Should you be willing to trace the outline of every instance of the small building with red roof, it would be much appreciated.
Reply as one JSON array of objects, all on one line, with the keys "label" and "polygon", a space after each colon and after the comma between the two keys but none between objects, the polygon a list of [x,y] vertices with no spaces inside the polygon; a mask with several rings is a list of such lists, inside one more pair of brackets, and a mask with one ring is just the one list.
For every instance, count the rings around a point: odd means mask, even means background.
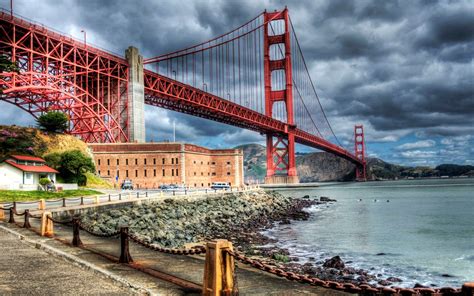
[{"label": "small building with red roof", "polygon": [[8,158],[0,163],[0,189],[12,189],[34,190],[38,188],[39,180],[46,177],[55,182],[57,171],[47,165],[44,159],[35,156],[17,155],[12,155]]}]

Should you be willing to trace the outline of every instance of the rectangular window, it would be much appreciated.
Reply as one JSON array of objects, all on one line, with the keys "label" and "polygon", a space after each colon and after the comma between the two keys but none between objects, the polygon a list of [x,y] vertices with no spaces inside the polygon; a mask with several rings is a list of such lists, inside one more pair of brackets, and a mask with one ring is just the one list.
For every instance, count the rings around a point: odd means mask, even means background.
[{"label": "rectangular window", "polygon": [[212,172],[212,176],[216,176],[216,172]]},{"label": "rectangular window", "polygon": [[174,164],[174,158],[171,159],[171,164]]},{"label": "rectangular window", "polygon": [[194,172],[194,176],[196,176],[196,172]]},{"label": "rectangular window", "polygon": [[165,169],[162,170],[162,175],[165,176]]},{"label": "rectangular window", "polygon": [[119,159],[116,160],[117,165],[119,165]]},{"label": "rectangular window", "polygon": [[138,165],[138,159],[135,159],[135,165]]},{"label": "rectangular window", "polygon": [[147,177],[147,170],[145,168],[144,173],[144,177]]},{"label": "rectangular window", "polygon": [[178,169],[176,169],[176,176],[179,176],[178,171]]},{"label": "rectangular window", "polygon": [[100,177],[100,170],[98,170],[98,174]]},{"label": "rectangular window", "polygon": [[100,167],[101,163],[101,160],[99,158],[98,160],[98,164]]},{"label": "rectangular window", "polygon": [[212,165],[215,165],[217,163],[213,162],[212,161]]},{"label": "rectangular window", "polygon": [[156,158],[153,158],[153,164],[156,165]]},{"label": "rectangular window", "polygon": [[129,177],[128,170],[126,170],[126,177],[128,178]]},{"label": "rectangular window", "polygon": [[135,177],[138,177],[138,170],[135,170]]},{"label": "rectangular window", "polygon": [[110,159],[107,159],[107,165],[110,165]]},{"label": "rectangular window", "polygon": [[176,160],[176,164],[179,164],[178,159],[177,157]]},{"label": "rectangular window", "polygon": [[156,177],[156,169],[154,169],[153,172],[153,176]]},{"label": "rectangular window", "polygon": [[107,170],[107,176],[110,176],[110,170]]},{"label": "rectangular window", "polygon": [[174,176],[174,169],[171,169],[171,175]]},{"label": "rectangular window", "polygon": [[231,163],[232,162],[227,162],[227,165],[230,165]]},{"label": "rectangular window", "polygon": [[119,174],[119,170],[116,171],[116,176],[119,177],[120,177]]},{"label": "rectangular window", "polygon": [[201,165],[203,165],[203,161],[201,161]]},{"label": "rectangular window", "polygon": [[147,163],[147,159],[145,157],[144,161],[144,165],[148,164]]},{"label": "rectangular window", "polygon": [[230,176],[232,174],[229,172],[227,172],[227,175]]},{"label": "rectangular window", "polygon": [[205,173],[201,172],[201,176],[205,175],[203,174]]},{"label": "rectangular window", "polygon": [[165,158],[162,159],[162,164],[165,164]]}]

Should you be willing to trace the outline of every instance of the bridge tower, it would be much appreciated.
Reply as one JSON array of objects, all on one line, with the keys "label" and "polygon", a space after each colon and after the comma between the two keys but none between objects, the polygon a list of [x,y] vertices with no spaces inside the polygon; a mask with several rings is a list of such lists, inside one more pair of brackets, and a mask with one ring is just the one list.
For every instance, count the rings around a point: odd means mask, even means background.
[{"label": "bridge tower", "polygon": [[355,125],[354,130],[354,135],[355,139],[354,143],[355,155],[358,159],[362,160],[362,165],[360,165],[356,166],[356,181],[367,181],[366,168],[365,149],[365,145],[364,134],[363,125]]},{"label": "bridge tower", "polygon": [[[264,12],[264,75],[265,97],[265,115],[273,117],[273,105],[277,102],[284,102],[286,109],[286,114],[287,124],[285,128],[285,132],[281,134],[269,133],[266,134],[267,168],[265,183],[299,183],[296,169],[295,154],[295,138],[294,131],[296,127],[294,123],[293,112],[292,75],[291,48],[290,28],[288,11],[285,7],[284,11]],[[272,74],[275,70],[284,72],[285,80],[285,88],[277,90],[272,89]],[[270,54],[272,46],[278,50],[278,47],[284,48],[284,57],[280,59],[272,59]],[[283,20],[284,24],[284,32],[281,34],[276,34],[273,30],[272,22]]]}]

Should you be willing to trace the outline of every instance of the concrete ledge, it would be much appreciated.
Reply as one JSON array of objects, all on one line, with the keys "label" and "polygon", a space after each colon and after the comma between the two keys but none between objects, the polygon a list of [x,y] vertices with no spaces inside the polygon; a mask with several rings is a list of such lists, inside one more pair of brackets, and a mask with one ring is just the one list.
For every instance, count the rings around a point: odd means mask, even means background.
[{"label": "concrete ledge", "polygon": [[[85,270],[91,271],[96,274],[105,278],[112,280],[120,286],[130,290],[135,293],[142,295],[156,295],[149,290],[141,286],[132,283],[125,279],[114,274],[95,265],[81,259],[75,256],[62,251],[53,247],[47,245],[40,240],[33,240],[18,232],[5,226],[0,223],[0,230],[8,233],[14,236],[28,244],[36,248],[44,251],[49,254],[62,259],[71,263]],[[45,238],[44,237],[43,242],[51,239]]]}]

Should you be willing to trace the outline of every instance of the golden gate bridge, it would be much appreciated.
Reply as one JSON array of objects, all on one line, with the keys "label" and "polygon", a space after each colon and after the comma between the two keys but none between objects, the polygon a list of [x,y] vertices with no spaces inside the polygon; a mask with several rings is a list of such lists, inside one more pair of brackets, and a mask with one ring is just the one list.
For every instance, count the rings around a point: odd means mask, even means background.
[{"label": "golden gate bridge", "polygon": [[145,141],[144,104],[156,106],[255,131],[266,136],[267,162],[266,183],[298,183],[296,168],[295,149],[296,143],[319,149],[350,161],[356,165],[356,178],[361,181],[366,179],[366,168],[364,134],[362,125],[355,125],[353,153],[342,146],[330,124],[320,101],[287,9],[279,11],[264,12],[236,29],[205,42],[144,60],[135,47],[128,47],[124,58],[30,21],[6,11],[0,11],[0,54],[11,58],[20,68],[20,73],[0,73],[0,100],[16,105],[36,117],[47,111],[56,110],[67,113],[70,119],[69,132],[90,143]]}]

